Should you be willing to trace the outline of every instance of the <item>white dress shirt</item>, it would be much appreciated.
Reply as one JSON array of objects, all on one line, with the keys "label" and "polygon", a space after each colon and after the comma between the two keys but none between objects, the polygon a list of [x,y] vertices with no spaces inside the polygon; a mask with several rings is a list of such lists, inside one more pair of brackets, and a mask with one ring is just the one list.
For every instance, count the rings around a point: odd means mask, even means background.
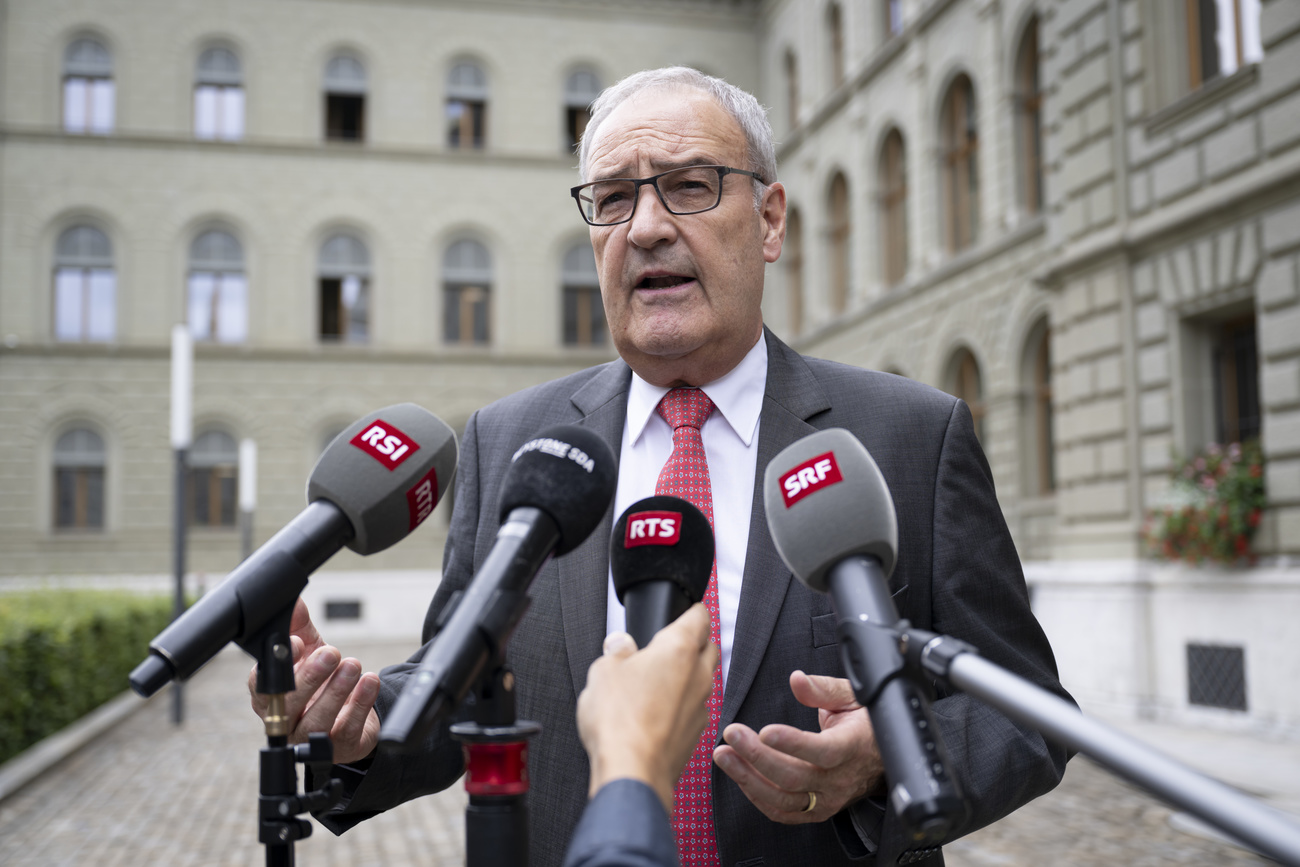
[{"label": "white dress shirt", "polygon": [[[728,674],[749,533],[757,458],[758,431],[768,368],[766,342],[761,335],[751,350],[729,374],[701,388],[716,406],[701,431],[711,481],[719,603],[721,669],[724,688]],[[655,494],[659,474],[673,451],[672,429],[655,410],[668,388],[653,386],[633,372],[628,398],[614,508],[615,521],[632,503]],[[616,595],[611,575],[608,588],[607,633],[625,631],[625,612]]]}]

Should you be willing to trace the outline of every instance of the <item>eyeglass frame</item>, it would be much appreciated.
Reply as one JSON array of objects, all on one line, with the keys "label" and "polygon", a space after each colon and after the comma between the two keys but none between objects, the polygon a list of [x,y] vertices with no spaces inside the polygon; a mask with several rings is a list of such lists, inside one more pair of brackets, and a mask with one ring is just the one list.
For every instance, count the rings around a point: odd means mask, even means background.
[{"label": "eyeglass frame", "polygon": [[[675,216],[685,216],[708,212],[720,206],[722,200],[724,178],[728,175],[735,174],[749,177],[767,186],[761,175],[755,172],[721,165],[687,165],[674,168],[646,178],[607,178],[582,184],[571,188],[570,193],[587,225],[598,228],[604,228],[630,222],[639,203],[639,193],[642,186],[649,185],[653,188],[661,203],[667,211]],[[686,169],[713,169],[719,172],[719,186],[718,199],[712,206],[700,210],[683,212],[674,211],[668,204],[658,184],[660,178]],[[625,219],[609,223],[594,223],[586,215],[580,195],[586,189],[595,185],[616,181],[633,182],[633,206]]]}]

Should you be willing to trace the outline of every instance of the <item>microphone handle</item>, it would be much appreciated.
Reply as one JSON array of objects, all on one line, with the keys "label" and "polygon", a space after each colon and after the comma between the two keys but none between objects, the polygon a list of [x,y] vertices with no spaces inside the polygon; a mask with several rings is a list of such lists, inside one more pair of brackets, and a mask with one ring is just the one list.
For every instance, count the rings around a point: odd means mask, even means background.
[{"label": "microphone handle", "polygon": [[129,676],[130,685],[142,696],[148,698],[173,679],[185,681],[229,643],[247,638],[265,626],[269,619],[293,604],[307,583],[309,576],[353,537],[353,527],[341,509],[330,501],[318,498],[234,570],[224,582],[197,601],[150,642],[150,654]]},{"label": "microphone handle", "polygon": [[394,751],[415,750],[437,720],[451,712],[470,690],[494,653],[500,652],[527,608],[529,585],[560,543],[559,527],[547,513],[531,506],[512,509],[497,533],[495,542],[441,631],[431,640],[418,667],[412,671],[392,707],[383,719],[379,739],[381,748]]},{"label": "microphone handle", "polygon": [[674,621],[690,607],[692,602],[683,589],[671,580],[660,579],[642,581],[626,589],[622,601],[625,607],[626,631],[633,637],[639,649],[646,647],[658,631]]},{"label": "microphone handle", "polygon": [[955,824],[964,819],[966,805],[948,766],[947,757],[926,698],[917,684],[905,675],[898,643],[898,617],[880,560],[869,556],[850,556],[831,567],[826,573],[835,611],[843,664],[857,699],[868,709],[889,784],[889,796],[902,823],[914,842],[925,845],[941,844]]}]

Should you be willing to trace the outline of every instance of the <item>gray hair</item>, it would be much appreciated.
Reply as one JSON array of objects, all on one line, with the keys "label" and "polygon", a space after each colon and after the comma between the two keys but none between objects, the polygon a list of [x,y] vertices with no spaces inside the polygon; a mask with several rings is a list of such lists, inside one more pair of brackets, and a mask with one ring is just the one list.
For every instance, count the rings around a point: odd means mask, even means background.
[{"label": "gray hair", "polygon": [[688,67],[679,66],[642,71],[626,77],[603,91],[591,105],[591,116],[580,143],[578,151],[580,178],[586,183],[590,148],[600,125],[617,106],[640,92],[653,89],[694,88],[711,96],[741,127],[746,141],[748,169],[762,176],[762,185],[756,180],[755,203],[761,200],[762,186],[773,184],[778,176],[772,129],[765,110],[753,95],[721,79]]}]

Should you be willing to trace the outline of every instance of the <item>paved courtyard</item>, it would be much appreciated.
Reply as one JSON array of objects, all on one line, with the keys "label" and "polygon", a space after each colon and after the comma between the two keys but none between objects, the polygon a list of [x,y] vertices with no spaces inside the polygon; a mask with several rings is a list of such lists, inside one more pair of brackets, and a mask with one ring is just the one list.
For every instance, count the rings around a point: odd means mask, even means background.
[{"label": "paved courtyard", "polygon": [[[179,729],[170,723],[171,698],[161,696],[35,782],[0,803],[0,863],[10,867],[66,865],[169,865],[250,865],[264,863],[264,849],[256,842],[257,754],[265,739],[251,713],[243,681],[251,661],[234,648],[225,651],[186,686],[186,723]],[[997,824],[945,848],[951,867],[1170,865],[1248,865],[1271,863],[1231,845],[1174,828],[1172,810],[1081,758],[1074,759],[1060,788]],[[464,860],[463,815],[465,796],[461,787],[411,803],[376,818],[337,838],[320,827],[295,847],[298,864],[397,867],[462,864]],[[406,646],[369,643],[345,649],[371,670],[402,658]]]}]

